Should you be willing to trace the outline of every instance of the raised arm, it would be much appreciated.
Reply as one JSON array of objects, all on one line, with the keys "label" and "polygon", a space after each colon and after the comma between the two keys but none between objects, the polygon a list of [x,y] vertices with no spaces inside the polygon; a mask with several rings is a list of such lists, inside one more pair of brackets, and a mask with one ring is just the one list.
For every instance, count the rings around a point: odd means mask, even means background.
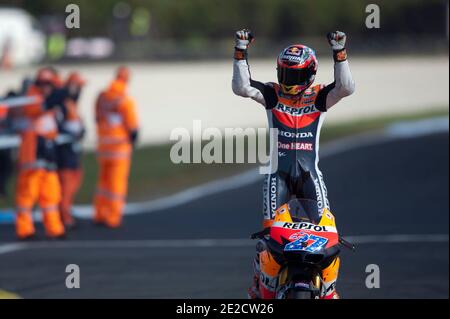
[{"label": "raised arm", "polygon": [[347,60],[347,55],[345,47],[346,39],[345,33],[338,31],[328,33],[328,40],[333,50],[333,55],[335,63],[334,66],[334,82],[326,86],[320,91],[316,101],[316,107],[321,110],[325,111],[333,106],[343,98],[352,94],[355,90],[355,84],[350,71],[349,64]]},{"label": "raised arm", "polygon": [[251,98],[257,102],[268,108],[272,107],[273,99],[276,98],[273,87],[269,84],[264,84],[264,83],[252,80],[247,59],[247,49],[253,40],[253,36],[249,30],[244,29],[236,32],[235,41],[236,41],[234,59],[233,68],[232,89],[235,94],[239,96]]}]

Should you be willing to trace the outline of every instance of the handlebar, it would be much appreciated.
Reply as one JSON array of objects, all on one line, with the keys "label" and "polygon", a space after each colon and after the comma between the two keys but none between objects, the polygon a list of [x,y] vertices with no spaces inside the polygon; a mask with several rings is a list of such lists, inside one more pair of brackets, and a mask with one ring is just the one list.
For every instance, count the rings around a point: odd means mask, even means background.
[{"label": "handlebar", "polygon": [[268,228],[265,228],[261,231],[251,234],[250,238],[253,239],[262,239],[262,238],[270,233],[270,227],[266,227]]},{"label": "handlebar", "polygon": [[344,237],[339,236],[339,243],[343,246],[353,251],[354,253],[356,250],[356,246],[343,238]]}]

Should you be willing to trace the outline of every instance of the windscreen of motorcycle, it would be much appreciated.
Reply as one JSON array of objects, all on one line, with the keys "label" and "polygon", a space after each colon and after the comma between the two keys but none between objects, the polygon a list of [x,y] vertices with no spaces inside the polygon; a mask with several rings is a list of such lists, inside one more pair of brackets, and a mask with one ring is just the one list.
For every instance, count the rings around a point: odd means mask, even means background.
[{"label": "windscreen of motorcycle", "polygon": [[296,198],[288,201],[289,212],[293,221],[295,222],[308,221],[315,224],[319,224],[321,218],[319,214],[319,210],[318,206],[317,201],[309,199],[302,199]]}]

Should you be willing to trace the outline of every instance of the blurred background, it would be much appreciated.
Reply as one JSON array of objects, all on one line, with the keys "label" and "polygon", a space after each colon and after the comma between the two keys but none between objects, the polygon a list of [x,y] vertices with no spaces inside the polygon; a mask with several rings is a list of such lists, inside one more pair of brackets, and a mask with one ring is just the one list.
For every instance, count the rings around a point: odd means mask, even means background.
[{"label": "blurred background", "polygon": [[[337,167],[326,159],[323,165],[331,199],[351,235],[365,232],[350,227],[362,206],[349,205],[350,200],[363,205],[370,201],[373,211],[379,211],[374,198],[387,196],[395,211],[401,210],[401,203],[416,197],[410,208],[415,212],[429,202],[422,197],[432,198],[434,212],[446,212],[440,218],[448,220],[448,169],[442,165],[448,163],[449,5],[448,0],[398,0],[394,1],[332,0],[242,0],[238,1],[200,0],[130,0],[126,1],[104,0],[0,0],[0,97],[11,90],[20,91],[23,80],[33,78],[38,66],[53,65],[64,75],[77,69],[87,81],[78,104],[88,132],[84,141],[84,182],[76,200],[80,218],[88,215],[96,180],[94,102],[99,92],[109,84],[118,65],[126,64],[131,71],[130,95],[136,100],[141,128],[139,147],[135,152],[130,180],[129,200],[134,203],[156,200],[194,186],[247,171],[256,166],[252,164],[172,164],[169,158],[170,143],[169,138],[172,129],[181,127],[192,131],[192,120],[200,119],[204,127],[267,127],[266,114],[257,104],[233,95],[231,91],[232,61],[235,30],[245,27],[253,30],[256,40],[250,48],[249,59],[253,78],[265,82],[276,81],[275,56],[290,43],[303,43],[315,49],[319,58],[318,82],[329,83],[333,81],[333,64],[332,55],[325,36],[331,29],[347,32],[350,67],[357,86],[356,93],[345,99],[329,112],[322,136],[323,141],[331,143],[340,139],[373,132],[402,131],[404,124],[439,119],[405,131],[421,132],[431,127],[447,127],[447,132],[436,141],[414,140],[411,134],[405,133],[411,143],[403,148],[397,145],[343,159]],[[250,268],[251,247],[247,247],[232,258],[225,271],[234,273],[233,280],[209,281],[218,284],[236,283],[229,289],[214,291],[208,288],[192,290],[189,279],[175,277],[187,287],[179,292],[185,296],[222,296],[241,297],[235,292],[244,289]],[[248,195],[250,216],[242,219],[242,229],[226,224],[234,230],[229,234],[224,227],[216,236],[244,238],[259,227],[260,209],[260,185],[258,180]],[[159,238],[164,219],[161,212],[144,221],[131,221],[123,231],[101,238]],[[410,293],[408,289],[389,294],[388,288],[381,293],[349,292],[354,297],[399,297],[448,296],[448,271],[443,270],[423,293]],[[15,183],[13,175],[7,182],[7,195],[0,198],[0,215],[11,214]],[[13,131],[3,130],[0,134],[0,150],[7,150],[14,162],[16,144]],[[66,25],[66,5],[78,4],[80,11],[80,28],[68,29]],[[367,4],[376,3],[380,9],[380,28],[366,28]],[[443,264],[448,269],[448,221],[436,231],[447,235],[440,247],[447,252],[434,261],[439,269]],[[224,211],[236,211],[245,199],[235,200],[240,194],[226,194],[227,204],[220,205]],[[19,280],[9,284],[0,272],[0,284],[25,295],[30,292]],[[179,296],[166,291],[152,295],[143,286],[141,290],[127,290],[130,296]],[[201,231],[185,231],[177,229],[179,238],[209,236]],[[423,167],[410,174],[421,163],[410,160],[411,155],[432,163],[425,174]],[[6,226],[0,229],[0,238],[10,242],[12,236]],[[368,261],[381,247],[370,247],[368,257],[360,259],[361,263]],[[81,231],[80,239],[93,239],[92,229]],[[380,231],[369,227],[365,233],[394,232],[395,226]],[[48,296],[64,295],[68,292],[49,288]],[[398,167],[385,162],[390,154],[398,159]],[[356,279],[344,287],[349,291],[361,285]],[[389,277],[403,276],[399,268],[392,267]],[[354,177],[344,184],[351,166],[356,170]],[[100,296],[109,296],[97,281]],[[195,203],[185,211],[203,210]],[[343,276],[354,278],[355,266]],[[368,166],[380,173],[366,175]],[[111,296],[121,296],[119,289],[110,291]],[[241,266],[246,269],[245,276],[239,277]],[[354,182],[361,186],[357,193],[353,188]],[[2,217],[6,224],[11,222],[10,217]],[[422,275],[413,273],[418,283]],[[186,209],[175,209],[171,216]],[[201,260],[207,255],[194,255]],[[412,173],[417,179],[407,179]],[[424,153],[413,151],[422,148]]]},{"label": "blurred background", "polygon": [[[146,61],[200,59],[215,60],[221,58],[229,58],[231,53],[230,38],[234,30],[245,26],[253,30],[259,42],[252,51],[252,57],[272,57],[287,43],[300,40],[309,44],[321,53],[328,48],[322,38],[330,29],[338,27],[352,36],[349,46],[353,54],[385,54],[389,53],[424,54],[446,52],[448,37],[448,2],[444,0],[423,1],[419,0],[376,1],[382,8],[380,29],[367,29],[363,24],[367,15],[364,8],[374,1],[342,0],[336,6],[325,0],[314,1],[296,0],[277,1],[265,0],[221,1],[217,0],[167,1],[156,0],[140,1],[92,1],[22,0],[1,0],[2,30],[0,41],[3,48],[10,47],[13,65],[39,61],[53,62],[99,60],[115,61],[120,60]],[[65,25],[65,7],[72,2],[81,8],[81,29],[67,29]]]}]

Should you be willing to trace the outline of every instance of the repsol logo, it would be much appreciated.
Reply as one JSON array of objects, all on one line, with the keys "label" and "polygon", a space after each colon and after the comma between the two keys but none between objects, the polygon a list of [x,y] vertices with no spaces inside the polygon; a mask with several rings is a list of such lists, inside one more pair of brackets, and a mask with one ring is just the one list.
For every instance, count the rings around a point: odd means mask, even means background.
[{"label": "repsol logo", "polygon": [[317,110],[314,105],[311,105],[299,108],[295,108],[287,106],[279,102],[276,108],[276,109],[284,113],[294,116],[300,116],[317,112]]},{"label": "repsol logo", "polygon": [[313,138],[314,136],[312,132],[298,132],[292,133],[294,132],[288,132],[280,130],[278,130],[280,136],[281,136],[289,138],[301,139],[306,138]]},{"label": "repsol logo", "polygon": [[327,226],[322,226],[316,225],[309,223],[291,223],[285,222],[282,227],[285,228],[296,230],[310,230],[318,232],[326,232],[328,231],[326,227]]}]

